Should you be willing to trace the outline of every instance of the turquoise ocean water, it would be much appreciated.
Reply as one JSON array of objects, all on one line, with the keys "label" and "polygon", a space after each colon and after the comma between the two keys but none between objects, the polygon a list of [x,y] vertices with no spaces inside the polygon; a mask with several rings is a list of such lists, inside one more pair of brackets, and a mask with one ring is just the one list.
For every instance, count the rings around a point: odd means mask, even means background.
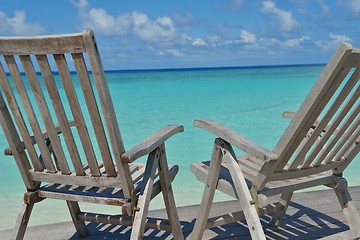
[{"label": "turquoise ocean water", "polygon": [[[222,123],[271,150],[291,120],[282,118],[282,111],[296,111],[309,91],[323,67],[322,65],[306,66],[251,67],[245,68],[212,68],[202,69],[127,71],[111,71],[106,74],[126,149],[128,149],[156,130],[166,125],[173,124],[183,124],[186,132],[175,135],[166,144],[168,160],[171,164],[179,164],[180,170],[173,184],[177,205],[181,206],[200,203],[203,185],[199,183],[191,173],[189,167],[192,162],[200,161],[209,159],[211,153],[214,136],[192,126],[193,119],[211,119]],[[0,214],[5,217],[0,218],[0,230],[13,227],[22,202],[22,197],[25,189],[13,159],[0,154]],[[70,220],[65,201],[46,200],[35,206],[30,221],[30,225],[36,225]],[[353,162],[346,175],[351,185],[360,185],[360,177],[357,173],[360,166],[360,160],[358,156]],[[154,209],[164,207],[160,196],[149,206]],[[0,134],[0,145],[2,150],[8,146],[1,129]],[[215,200],[223,200],[228,198],[219,194]],[[117,212],[117,208],[109,208],[108,211]],[[94,206],[84,205],[85,210]],[[143,162],[147,159],[139,159]]]}]

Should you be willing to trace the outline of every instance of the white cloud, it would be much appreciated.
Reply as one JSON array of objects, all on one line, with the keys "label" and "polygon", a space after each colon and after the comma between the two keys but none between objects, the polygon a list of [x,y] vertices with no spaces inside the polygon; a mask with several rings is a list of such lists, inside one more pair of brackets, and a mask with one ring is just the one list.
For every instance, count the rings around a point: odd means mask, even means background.
[{"label": "white cloud", "polygon": [[166,16],[157,18],[155,21],[150,20],[146,14],[134,12],[132,13],[133,21],[133,30],[136,35],[141,39],[145,41],[164,41],[171,40],[175,35],[176,31],[172,19]]},{"label": "white cloud", "polygon": [[90,9],[87,13],[82,15],[83,17],[83,23],[84,27],[89,28],[95,30],[97,34],[108,36],[122,36],[127,34],[132,24],[132,19],[131,14],[126,13],[115,17],[109,14],[103,9]]},{"label": "white cloud", "polygon": [[8,17],[4,12],[0,11],[0,32],[3,33],[8,33],[18,35],[35,35],[40,34],[44,32],[44,28],[40,25],[36,23],[30,23],[26,22],[26,15],[25,11],[21,10],[22,11],[15,11],[13,17]]},{"label": "white cloud", "polygon": [[208,44],[204,41],[204,40],[200,38],[196,38],[192,43],[193,46],[204,46]]},{"label": "white cloud", "polygon": [[79,9],[83,27],[93,29],[98,35],[119,37],[132,34],[144,41],[157,41],[159,42],[172,40],[176,36],[176,31],[174,23],[172,19],[166,16],[160,17],[152,21],[146,14],[138,12],[132,12],[124,13],[114,16],[108,13],[105,9],[99,8],[90,8],[88,3],[86,0],[82,0],[78,3],[73,3],[73,5]]},{"label": "white cloud", "polygon": [[338,35],[331,33],[329,35],[330,39],[325,41],[323,40],[315,41],[315,44],[319,47],[324,48],[322,49],[327,49],[336,47],[338,45],[343,42],[352,42],[352,39],[345,35]]},{"label": "white cloud", "polygon": [[83,0],[75,1],[77,0],[72,0],[70,1],[73,6],[80,9],[88,8],[89,6],[88,2],[86,1],[88,0]]},{"label": "white cloud", "polygon": [[185,55],[182,52],[176,49],[166,49],[168,50],[163,50],[158,52],[158,55],[162,56],[165,55],[171,55],[175,57],[182,57]]},{"label": "white cloud", "polygon": [[298,38],[289,39],[281,43],[281,46],[286,48],[290,48],[299,46],[302,43],[307,40],[310,40],[310,37],[306,36],[300,36],[302,37]]},{"label": "white cloud", "polygon": [[287,11],[277,8],[275,3],[274,2],[270,0],[265,0],[267,1],[262,1],[261,5],[261,11],[265,13],[269,13],[275,15],[279,20],[280,21],[282,30],[287,31],[291,31],[298,27],[300,25],[297,21],[293,19],[292,13],[291,11]]},{"label": "white cloud", "polygon": [[216,43],[220,41],[220,39],[219,35],[210,35],[212,36],[208,36],[207,39],[208,41],[212,43]]},{"label": "white cloud", "polygon": [[255,44],[257,39],[256,35],[251,33],[244,30],[242,30],[240,35],[241,39],[244,43],[248,43]]}]

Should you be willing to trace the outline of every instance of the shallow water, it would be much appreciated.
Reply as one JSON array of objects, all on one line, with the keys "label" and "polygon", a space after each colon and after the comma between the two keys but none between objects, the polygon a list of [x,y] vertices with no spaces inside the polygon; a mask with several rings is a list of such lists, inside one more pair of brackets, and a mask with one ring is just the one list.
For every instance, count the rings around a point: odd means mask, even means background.
[{"label": "shallow water", "polygon": [[[296,111],[314,83],[323,66],[288,66],[279,67],[231,68],[179,70],[163,71],[114,71],[106,73],[126,149],[128,149],[150,134],[163,126],[171,124],[183,124],[186,132],[178,134],[169,140],[166,145],[168,159],[171,164],[179,164],[180,170],[173,185],[176,201],[178,206],[200,203],[203,185],[199,183],[191,173],[189,167],[192,162],[210,159],[214,136],[192,126],[193,119],[212,119],[230,127],[267,148],[272,149],[290,121],[281,117],[283,111]],[[0,218],[0,229],[12,228],[21,205],[23,193],[25,189],[15,164],[12,158],[0,155],[0,211],[2,215],[7,217]],[[71,220],[64,201],[47,200],[36,205],[29,225],[34,225]],[[350,185],[360,185],[360,177],[356,170],[360,167],[359,157],[353,161],[346,175]],[[163,208],[160,196],[150,204],[151,208]],[[8,147],[1,130],[0,135],[0,143],[3,148]],[[227,198],[219,193],[215,200],[223,200]],[[113,212],[121,212],[120,208],[106,208]],[[85,208],[94,208],[86,204]]]}]

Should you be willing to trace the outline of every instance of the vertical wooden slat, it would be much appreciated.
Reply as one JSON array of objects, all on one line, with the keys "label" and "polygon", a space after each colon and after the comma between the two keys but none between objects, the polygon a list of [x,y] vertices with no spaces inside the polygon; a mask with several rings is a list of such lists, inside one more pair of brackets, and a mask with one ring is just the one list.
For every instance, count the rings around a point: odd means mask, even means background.
[{"label": "vertical wooden slat", "polygon": [[[8,100],[9,106],[11,109],[13,113],[14,118],[19,129],[19,131],[23,139],[24,143],[25,146],[27,150],[32,163],[35,170],[39,171],[43,171],[43,167],[39,159],[36,151],[34,147],[27,127],[24,121],[23,117],[16,99],[12,90],[12,88],[8,81],[8,79],[4,71],[2,64],[0,62],[0,83],[2,87],[6,97]],[[11,119],[10,114],[7,118],[9,122]],[[5,108],[5,102],[3,102],[4,106]]]},{"label": "vertical wooden slat", "polygon": [[[351,151],[352,151],[352,147],[358,144],[358,139],[360,135],[360,129],[358,124],[356,131],[351,135],[346,143],[341,150],[342,151],[339,151],[335,158],[336,159],[345,159],[346,162],[347,158],[347,157]],[[355,130],[355,125],[354,128]]]},{"label": "vertical wooden slat", "polygon": [[303,137],[318,117],[322,108],[328,101],[331,96],[329,93],[329,89],[337,88],[343,80],[340,76],[345,76],[351,68],[343,69],[343,64],[346,63],[347,59],[351,54],[352,48],[350,44],[342,44],[337,49],[316,82],[314,86],[296,114],[292,122],[288,127],[273,150],[280,160],[276,164],[272,164],[271,168],[267,171],[274,171],[277,169],[282,169],[287,163],[302,140],[301,136]]},{"label": "vertical wooden slat", "polygon": [[85,172],[79,154],[73,135],[70,128],[69,122],[67,117],[61,100],[59,94],[48,60],[46,55],[35,55],[39,66],[46,86],[54,109],[65,141],[65,143],[69,152],[72,163],[73,163],[74,169],[77,175],[81,176],[85,175]]},{"label": "vertical wooden slat", "polygon": [[340,165],[339,166],[334,172],[335,174],[339,174],[343,172],[346,168],[356,156],[359,153],[360,149],[360,142],[359,144],[360,139],[357,139],[355,142],[353,147],[350,151],[346,153],[347,155],[345,157],[346,160]]},{"label": "vertical wooden slat", "polygon": [[60,55],[56,54],[54,57],[65,91],[68,100],[71,107],[71,109],[78,131],[81,142],[83,146],[85,155],[90,169],[91,174],[94,176],[101,176],[93,147],[89,135],[83,115],[81,109],[71,76],[68,67],[66,60],[64,55]]},{"label": "vertical wooden slat", "polygon": [[115,160],[116,160],[117,168],[123,180],[124,185],[123,185],[125,197],[131,197],[131,192],[134,187],[132,181],[130,172],[128,164],[121,161],[121,155],[124,151],[123,143],[113,104],[111,98],[108,86],[106,80],[102,64],[96,42],[94,34],[91,30],[85,30],[83,33],[85,47],[88,53],[89,58],[92,71],[99,96],[103,114],[107,125],[108,135],[109,135]]},{"label": "vertical wooden slat", "polygon": [[180,224],[174,197],[169,174],[169,170],[164,143],[159,147],[160,153],[158,166],[159,170],[159,179],[167,213],[171,228],[174,239],[184,239]]},{"label": "vertical wooden slat", "polygon": [[[304,136],[306,136],[302,134],[313,126],[316,120],[330,100],[331,98],[350,71],[350,68],[341,68],[339,72],[333,76],[333,79],[329,80],[328,86],[321,89],[323,94],[314,93],[310,93],[305,100],[302,106],[305,105],[312,105],[313,108],[311,112],[310,110],[303,115],[301,119],[296,119],[296,114],[293,121],[306,121],[305,125],[298,130],[303,132],[303,133],[299,133],[295,136],[293,136],[297,138],[297,143],[290,146],[287,150],[291,150],[289,153],[289,158],[284,158],[278,166],[276,170],[280,170],[284,168],[290,158],[292,154],[298,146]],[[303,158],[300,157],[297,161],[301,161]],[[321,99],[318,95],[322,95]],[[318,99],[312,99],[316,97]],[[306,150],[304,153],[306,154]]]},{"label": "vertical wooden slat", "polygon": [[[348,128],[356,117],[359,115],[360,107],[360,105],[357,105],[353,112],[350,115],[342,125],[331,140],[320,152],[318,156],[319,156],[317,160],[318,161],[320,161],[326,164],[327,163],[333,159],[331,158],[329,158],[329,152],[333,149],[335,145],[343,135]],[[359,122],[360,119],[356,120]]]},{"label": "vertical wooden slat", "polygon": [[26,113],[31,127],[35,138],[39,148],[47,171],[52,173],[57,172],[52,162],[49,150],[43,138],[41,129],[30,100],[26,89],[22,81],[22,78],[16,64],[16,62],[13,56],[4,56],[8,66],[13,82],[14,82],[22,102],[22,104]]},{"label": "vertical wooden slat", "polygon": [[[0,91],[0,121],[4,134],[7,139],[11,149],[13,150],[12,152],[23,180],[26,188],[31,189],[35,188],[38,184],[36,182],[32,181],[31,177],[29,173],[30,165],[26,155],[24,151],[16,151],[17,147],[21,142],[15,126],[9,112],[2,95]],[[0,78],[1,80],[1,75]]]},{"label": "vertical wooden slat", "polygon": [[[343,88],[329,109],[323,117],[320,122],[316,127],[312,135],[308,139],[306,143],[304,144],[302,148],[295,157],[293,164],[290,166],[289,170],[293,170],[297,168],[300,163],[305,157],[306,153],[308,152],[320,135],[321,133],[333,117],[341,105],[353,88],[357,82],[360,74],[360,71],[356,70],[352,75]],[[309,167],[313,159],[309,158],[303,163],[302,168],[306,168]]]},{"label": "vertical wooden slat", "polygon": [[116,176],[116,174],[109,147],[104,128],[100,115],[100,113],[96,101],[92,86],[90,81],[84,59],[82,54],[73,54],[73,58],[75,66],[79,79],[83,92],[84,96],[93,126],[94,131],[97,139],[100,150],[103,163],[105,167],[107,176]]},{"label": "vertical wooden slat", "polygon": [[[328,140],[333,134],[337,128],[351,109],[359,97],[360,93],[360,88],[358,87],[357,89],[351,98],[350,98],[341,111],[336,117],[336,118],[333,122],[330,127],[325,133],[322,137],[320,142],[315,146],[311,153],[310,153],[306,162],[312,162],[313,160],[316,156],[320,156],[316,161],[314,165],[315,166],[319,166],[322,162],[322,160],[327,156],[322,154],[325,148],[321,149],[324,147]],[[356,116],[356,110],[353,115],[350,114],[348,123],[349,124],[353,121]],[[344,132],[348,125],[347,124],[343,129]]]},{"label": "vertical wooden slat", "polygon": [[341,138],[341,139],[335,147],[325,159],[324,161],[327,162],[334,161],[338,161],[341,159],[343,159],[345,154],[351,146],[359,136],[360,134],[360,130],[359,126],[360,122],[360,117],[344,134]]},{"label": "vertical wooden slat", "polygon": [[[334,73],[331,80],[327,81],[329,82],[325,88],[325,86],[321,89],[323,97],[319,98],[320,93],[314,92],[309,94],[302,105],[305,108],[308,104],[308,106],[312,106],[312,109],[309,109],[306,113],[301,116],[301,119],[296,119],[298,112],[295,116],[292,124],[298,125],[297,121],[301,121],[305,124],[297,130],[300,131],[295,135],[298,136],[306,135],[300,132],[308,131],[314,124],[316,120],[323,110],[335,92],[349,72],[351,68],[341,68],[338,72]],[[294,144],[287,149],[284,149],[284,151],[288,151],[288,157],[284,158],[278,166],[276,170],[280,170],[284,168],[293,153],[300,143],[300,139]],[[300,164],[303,159],[300,155],[293,164],[292,169],[294,169]],[[303,152],[306,154],[306,151]],[[301,112],[301,110],[298,111]]]},{"label": "vertical wooden slat", "polygon": [[69,174],[71,173],[64,153],[58,135],[55,130],[55,125],[52,119],[44,94],[42,90],[32,63],[29,55],[21,55],[20,58],[25,72],[33,92],[40,113],[42,117],[44,123],[55,154],[61,171],[64,174]]},{"label": "vertical wooden slat", "polygon": [[215,140],[211,157],[210,162],[209,173],[207,176],[205,184],[201,202],[198,211],[196,219],[193,230],[191,234],[191,239],[202,239],[204,231],[206,228],[207,223],[215,192],[218,182],[221,165],[223,156],[219,145],[220,145],[224,142],[219,138]]}]

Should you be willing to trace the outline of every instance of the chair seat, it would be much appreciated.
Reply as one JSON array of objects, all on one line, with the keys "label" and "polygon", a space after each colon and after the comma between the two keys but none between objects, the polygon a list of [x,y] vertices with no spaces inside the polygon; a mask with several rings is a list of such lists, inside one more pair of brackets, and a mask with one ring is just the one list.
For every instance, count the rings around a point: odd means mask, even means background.
[{"label": "chair seat", "polygon": [[[280,194],[282,188],[288,187],[290,186],[296,190],[307,188],[310,184],[321,185],[330,184],[333,180],[333,176],[331,171],[321,173],[303,177],[294,179],[289,179],[278,181],[274,181],[268,182],[265,186],[259,193],[269,196],[270,195]],[[239,163],[247,184],[250,189],[257,175],[264,163],[263,161],[253,156],[249,155],[245,155],[243,156],[237,156],[237,162]],[[228,169],[226,165],[222,164],[220,171],[217,189],[222,192],[231,196],[237,198],[236,194],[234,190],[234,184]],[[210,161],[201,162],[195,163],[191,165],[191,170],[198,180],[205,183],[209,172]]]},{"label": "chair seat", "polygon": [[101,203],[109,205],[114,205],[121,206],[127,203],[129,203],[129,199],[125,198],[121,188],[90,187],[80,186],[58,184],[54,184],[50,183],[43,186],[35,191],[38,192],[38,196],[46,198],[61,199],[71,201],[76,201],[92,203]]}]

